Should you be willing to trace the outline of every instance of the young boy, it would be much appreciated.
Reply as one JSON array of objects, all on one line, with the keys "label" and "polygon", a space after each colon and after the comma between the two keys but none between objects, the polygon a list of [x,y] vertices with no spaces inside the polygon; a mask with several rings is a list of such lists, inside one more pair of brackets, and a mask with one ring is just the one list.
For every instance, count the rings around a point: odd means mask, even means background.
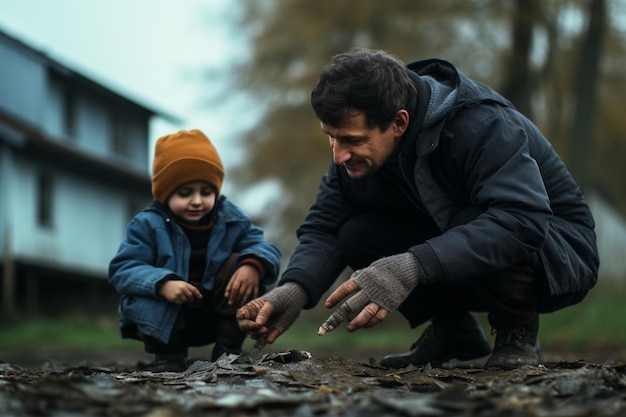
[{"label": "young boy", "polygon": [[261,229],[253,224],[246,214],[220,194],[224,173],[220,157],[209,139],[199,130],[182,131],[159,138],[156,144],[153,166],[152,191],[154,198],[151,204],[129,222],[126,236],[110,264],[109,281],[121,295],[119,309],[121,334],[123,338],[133,338],[143,341],[146,352],[155,354],[155,361],[145,368],[155,371],[180,371],[187,368],[188,346],[202,346],[213,343],[212,360],[216,360],[222,353],[240,353],[246,334],[239,329],[235,317],[236,308],[265,291],[265,287],[276,280],[280,264],[280,252],[276,246],[265,240]]}]

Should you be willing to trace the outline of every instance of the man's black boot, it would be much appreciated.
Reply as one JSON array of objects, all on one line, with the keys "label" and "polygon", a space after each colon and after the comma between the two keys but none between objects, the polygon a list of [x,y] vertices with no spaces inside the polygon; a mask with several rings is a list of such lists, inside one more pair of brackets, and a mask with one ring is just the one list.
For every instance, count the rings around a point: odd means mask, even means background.
[{"label": "man's black boot", "polygon": [[410,351],[402,354],[384,356],[381,362],[381,366],[392,368],[402,368],[410,365],[423,366],[429,363],[434,367],[439,367],[446,362],[455,359],[466,361],[480,358],[489,355],[491,351],[490,344],[486,339],[483,331],[470,313],[452,319],[440,320],[434,318],[429,326],[424,331],[420,337],[412,346]]},{"label": "man's black boot", "polygon": [[495,332],[496,336],[494,344],[493,353],[486,363],[484,368],[498,368],[506,370],[512,370],[526,365],[537,366],[542,363],[543,359],[538,337],[539,320],[537,318],[529,324],[518,328],[507,330],[492,329],[492,333]]}]

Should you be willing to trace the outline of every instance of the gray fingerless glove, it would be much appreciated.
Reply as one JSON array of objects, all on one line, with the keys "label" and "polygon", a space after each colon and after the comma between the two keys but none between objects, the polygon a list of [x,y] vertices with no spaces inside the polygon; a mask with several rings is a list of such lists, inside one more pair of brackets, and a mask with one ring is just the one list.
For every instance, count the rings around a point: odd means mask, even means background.
[{"label": "gray fingerless glove", "polygon": [[308,301],[308,296],[304,289],[298,284],[292,282],[288,282],[271,290],[260,298],[269,302],[274,306],[274,311],[270,319],[267,324],[267,328],[276,328],[283,333],[293,324]]},{"label": "gray fingerless glove", "polygon": [[318,331],[318,335],[322,335],[329,331],[333,330],[335,328],[341,323],[346,320],[351,320],[371,302],[370,298],[363,290],[359,290],[358,292],[350,297],[343,303],[327,318]]},{"label": "gray fingerless glove", "polygon": [[396,309],[407,298],[410,293],[424,277],[424,273],[420,265],[412,254],[408,253],[400,254],[382,258],[374,262],[369,266],[354,273],[352,278],[358,285],[369,297],[375,303],[389,310]]}]

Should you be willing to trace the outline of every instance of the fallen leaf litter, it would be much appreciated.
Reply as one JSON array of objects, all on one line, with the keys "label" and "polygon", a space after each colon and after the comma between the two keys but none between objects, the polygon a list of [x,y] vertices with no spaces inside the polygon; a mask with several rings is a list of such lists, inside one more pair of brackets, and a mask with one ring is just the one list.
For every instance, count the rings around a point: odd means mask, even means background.
[{"label": "fallen leaf litter", "polygon": [[512,371],[488,370],[476,368],[452,368],[412,367],[395,370],[338,357],[313,357],[306,351],[292,350],[252,358],[238,355],[224,355],[215,362],[197,360],[184,372],[164,372],[158,373],[103,366],[85,366],[54,369],[22,367],[0,362],[0,415],[8,417],[19,416],[49,416],[53,417],[90,416],[194,417],[210,415],[215,416],[454,416],[555,416],[572,417],[595,416],[616,416],[626,414],[626,366],[608,362],[601,364],[582,361],[552,363],[537,367],[525,367]]}]

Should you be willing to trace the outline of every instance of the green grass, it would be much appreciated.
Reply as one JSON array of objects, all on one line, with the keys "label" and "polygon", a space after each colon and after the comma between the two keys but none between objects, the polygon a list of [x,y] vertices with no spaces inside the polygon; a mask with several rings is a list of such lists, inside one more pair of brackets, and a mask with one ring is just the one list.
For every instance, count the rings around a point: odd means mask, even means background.
[{"label": "green grass", "polygon": [[613,345],[617,346],[626,344],[626,287],[618,283],[604,283],[591,292],[581,303],[547,315],[542,315],[541,319],[540,338],[545,345],[554,344],[568,344],[572,346],[599,345]]},{"label": "green grass", "polygon": [[0,349],[13,350],[23,349],[30,350],[42,348],[50,349],[121,348],[131,347],[134,343],[130,341],[121,339],[117,325],[117,319],[113,317],[102,317],[95,320],[73,314],[72,316],[52,318],[34,318],[18,322],[10,323],[5,322],[0,324]]},{"label": "green grass", "polygon": [[[543,347],[558,346],[568,346],[574,348],[597,345],[617,346],[626,345],[626,286],[605,283],[593,290],[582,303],[553,313],[541,316],[540,339]],[[0,322],[0,350],[73,349],[124,349],[139,350],[143,347],[136,341],[121,339],[117,326],[117,317],[113,315],[95,319],[83,316],[74,315],[60,318],[35,318],[14,323]],[[268,349],[275,351],[288,349],[321,350],[329,351],[335,349],[367,349],[407,347],[420,335],[421,329],[410,329],[399,313],[393,312],[385,322],[371,329],[364,329],[349,334],[343,326],[322,337],[316,335],[317,329],[328,313],[325,308],[319,306],[312,310],[304,311],[297,322]],[[489,327],[484,314],[476,316],[489,337]]]},{"label": "green grass", "polygon": [[[594,289],[581,303],[550,314],[543,314],[540,318],[540,339],[543,346],[569,346],[573,348],[597,345],[617,346],[626,344],[626,286],[616,283],[605,282]],[[342,327],[322,337],[316,335],[317,327],[324,321],[327,311],[318,307],[310,312],[305,312],[297,323],[276,342],[282,345],[308,345],[314,347],[368,347],[401,346],[408,347],[421,333],[423,326],[414,330],[409,328],[405,320],[401,318],[399,313],[393,313],[387,320],[377,327],[360,330],[350,335]],[[485,314],[474,314],[490,338],[490,328]]]}]

